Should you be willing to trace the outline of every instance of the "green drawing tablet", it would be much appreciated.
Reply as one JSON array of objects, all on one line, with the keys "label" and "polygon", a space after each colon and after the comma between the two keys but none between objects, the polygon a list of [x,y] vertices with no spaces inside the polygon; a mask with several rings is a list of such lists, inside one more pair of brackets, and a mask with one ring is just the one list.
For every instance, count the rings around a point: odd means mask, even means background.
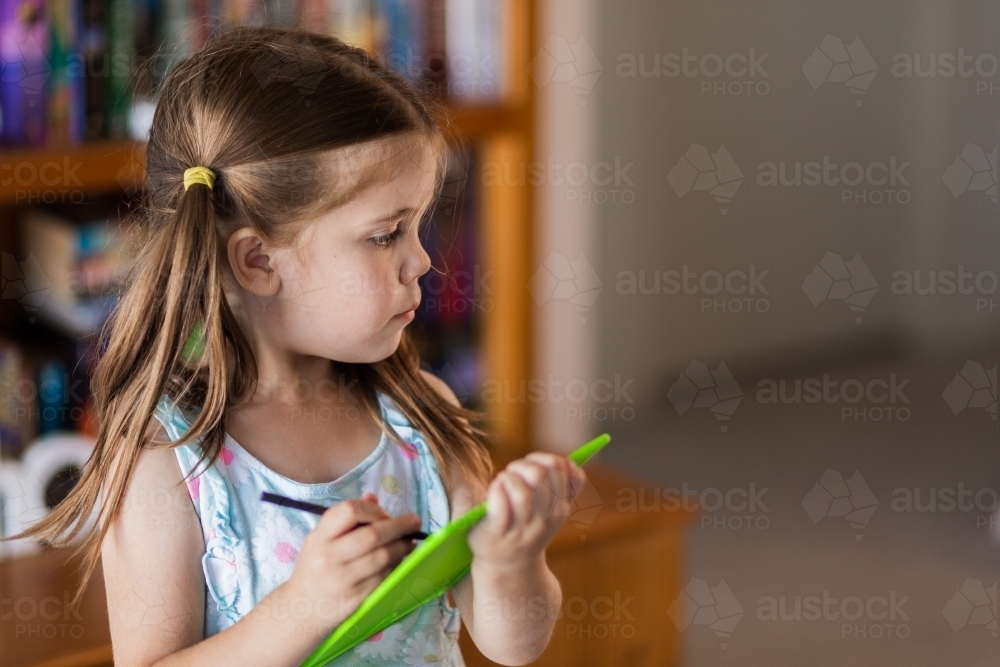
[{"label": "green drawing tablet", "polygon": [[[485,502],[474,507],[427,538],[403,559],[400,563],[341,625],[302,663],[301,667],[320,667],[424,604],[440,596],[456,583],[470,570],[473,556],[467,544],[467,534],[476,523],[486,515],[487,508]],[[567,455],[573,462],[582,466],[611,440],[606,432]]]}]

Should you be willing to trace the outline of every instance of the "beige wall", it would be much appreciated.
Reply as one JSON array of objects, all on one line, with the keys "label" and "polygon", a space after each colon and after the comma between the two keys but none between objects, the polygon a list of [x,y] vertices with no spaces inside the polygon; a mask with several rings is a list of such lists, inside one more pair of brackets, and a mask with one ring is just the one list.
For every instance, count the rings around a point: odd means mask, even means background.
[{"label": "beige wall", "polygon": [[[582,250],[604,284],[586,326],[574,321],[567,302],[550,301],[537,309],[538,372],[593,373],[592,380],[633,379],[629,395],[638,404],[658,399],[692,358],[714,365],[774,366],[791,357],[824,364],[892,346],[948,346],[998,335],[1000,294],[908,296],[891,293],[894,273],[919,270],[925,283],[930,270],[1000,271],[1000,218],[997,207],[982,190],[953,195],[943,176],[968,142],[991,152],[997,147],[1000,111],[1000,74],[989,75],[1000,53],[1000,41],[994,31],[1000,9],[995,3],[908,2],[834,3],[812,1],[772,3],[708,2],[613,2],[592,10],[578,3],[543,2],[542,36],[557,34],[573,43],[583,35],[604,68],[582,107],[571,85],[554,81],[541,89],[539,153],[560,162],[630,164],[627,183],[546,184],[539,189],[539,264],[550,247],[574,260]],[[762,282],[768,292],[750,303],[764,313],[702,312],[702,295],[629,295],[616,292],[619,274],[673,270],[699,272],[768,271]],[[841,254],[846,262],[858,252],[879,285],[860,322],[844,302],[827,300],[814,307],[801,285],[827,251]],[[785,163],[790,177],[795,164],[824,159],[837,164],[909,163],[901,172],[907,183],[885,184],[833,185],[766,186],[757,183],[766,163]],[[671,184],[671,171],[693,143],[714,152],[723,144],[744,177],[729,203],[718,203],[707,190],[684,190],[685,181],[675,172],[682,197]],[[878,70],[862,94],[854,94],[843,82],[823,79],[823,57],[813,55],[828,33],[848,45],[858,36]],[[541,439],[569,446],[603,427],[595,422],[572,423],[559,405],[545,404],[537,424]],[[948,57],[933,78],[901,75],[906,55],[920,54],[923,69],[932,54],[958,54],[974,57],[962,65],[972,76],[948,76]],[[654,56],[659,56],[660,76],[629,76],[621,68],[642,55],[648,72]],[[691,77],[671,69],[687,48]],[[752,52],[760,64],[753,76],[740,70]],[[843,201],[863,191],[867,199],[881,195],[882,204]],[[856,50],[855,69],[865,73],[864,54]],[[722,63],[722,74],[708,77]]]}]

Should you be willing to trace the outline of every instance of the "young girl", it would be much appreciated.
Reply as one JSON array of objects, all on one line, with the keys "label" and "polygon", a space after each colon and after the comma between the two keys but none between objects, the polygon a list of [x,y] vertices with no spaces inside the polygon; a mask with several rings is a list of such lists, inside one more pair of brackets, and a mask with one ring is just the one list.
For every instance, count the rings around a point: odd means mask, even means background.
[{"label": "young girl", "polygon": [[[94,454],[70,497],[26,533],[59,545],[71,542],[98,505],[97,530],[85,536],[87,578],[102,557],[116,667],[186,666],[297,667],[415,546],[405,535],[417,529],[432,532],[485,498],[489,516],[471,531],[472,572],[450,591],[332,661],[337,665],[464,665],[457,642],[460,617],[478,648],[496,663],[522,666],[543,652],[561,605],[560,585],[546,565],[544,549],[568,516],[585,474],[565,457],[536,452],[512,463],[492,481],[486,433],[468,423],[483,415],[462,408],[447,385],[423,370],[405,329],[421,299],[417,279],[431,268],[417,233],[442,183],[446,147],[428,101],[368,53],[328,36],[290,29],[246,27],[222,35],[172,71],[162,89],[148,141],[148,230],[119,305],[102,334],[103,352],[92,381],[100,429]],[[260,502],[262,490],[333,507],[320,516]]]}]

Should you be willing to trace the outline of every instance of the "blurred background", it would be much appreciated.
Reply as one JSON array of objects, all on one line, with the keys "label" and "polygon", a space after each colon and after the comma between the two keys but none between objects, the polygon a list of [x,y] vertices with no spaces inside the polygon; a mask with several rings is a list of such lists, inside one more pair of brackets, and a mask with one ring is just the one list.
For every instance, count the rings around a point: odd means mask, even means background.
[{"label": "blurred background", "polygon": [[[304,25],[375,51],[412,82],[446,102],[452,166],[424,244],[440,270],[422,278],[423,301],[412,329],[427,368],[449,383],[463,404],[489,414],[498,467],[534,449],[565,452],[606,431],[613,443],[587,468],[591,483],[548,555],[563,585],[564,604],[551,645],[537,665],[997,665],[999,658],[997,588],[1000,577],[1000,445],[996,401],[1000,322],[1000,210],[997,203],[997,147],[1000,136],[1000,6],[990,2],[619,2],[536,0],[0,0],[0,251],[0,534],[13,534],[60,502],[84,467],[97,430],[86,387],[100,328],[128,266],[132,213],[143,195],[143,146],[160,82],[174,65],[216,33],[238,24]],[[73,577],[43,545],[13,542],[0,546],[0,666],[111,663],[100,579],[77,617],[62,612]],[[487,664],[463,634],[467,663]],[[156,599],[139,596],[155,620]]]}]

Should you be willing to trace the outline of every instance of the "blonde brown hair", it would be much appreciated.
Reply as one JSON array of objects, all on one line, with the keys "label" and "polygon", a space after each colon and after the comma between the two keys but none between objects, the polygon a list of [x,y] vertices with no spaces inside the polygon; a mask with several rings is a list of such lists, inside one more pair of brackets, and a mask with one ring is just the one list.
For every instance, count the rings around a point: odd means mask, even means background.
[{"label": "blonde brown hair", "polygon": [[[368,186],[394,174],[400,163],[416,150],[433,150],[437,172],[436,186],[427,203],[442,188],[447,149],[434,113],[440,108],[369,53],[329,36],[294,28],[238,27],[208,42],[203,49],[175,67],[163,83],[147,146],[148,182],[140,218],[143,237],[117,306],[99,335],[103,351],[92,375],[92,393],[99,429],[93,453],[73,491],[42,520],[16,537],[34,537],[57,547],[73,543],[98,504],[97,528],[84,534],[77,548],[85,553],[82,581],[72,603],[77,604],[100,556],[103,539],[120,508],[141,449],[175,446],[200,439],[203,460],[216,461],[225,440],[227,409],[253,398],[258,375],[254,356],[225,295],[233,283],[225,253],[225,238],[247,224],[273,244],[291,244],[305,220],[346,202]],[[493,436],[472,424],[486,415],[448,403],[421,375],[419,355],[406,329],[393,355],[374,364],[333,363],[358,388],[363,409],[391,439],[400,439],[381,418],[375,391],[383,391],[425,436],[449,490],[456,488],[457,474],[486,484],[493,471],[488,449]],[[161,396],[199,410],[183,437],[172,443],[152,443],[146,435]],[[183,187],[184,170],[200,164],[217,174],[213,187]],[[185,345],[195,331],[203,331],[199,355],[185,354]]]}]

